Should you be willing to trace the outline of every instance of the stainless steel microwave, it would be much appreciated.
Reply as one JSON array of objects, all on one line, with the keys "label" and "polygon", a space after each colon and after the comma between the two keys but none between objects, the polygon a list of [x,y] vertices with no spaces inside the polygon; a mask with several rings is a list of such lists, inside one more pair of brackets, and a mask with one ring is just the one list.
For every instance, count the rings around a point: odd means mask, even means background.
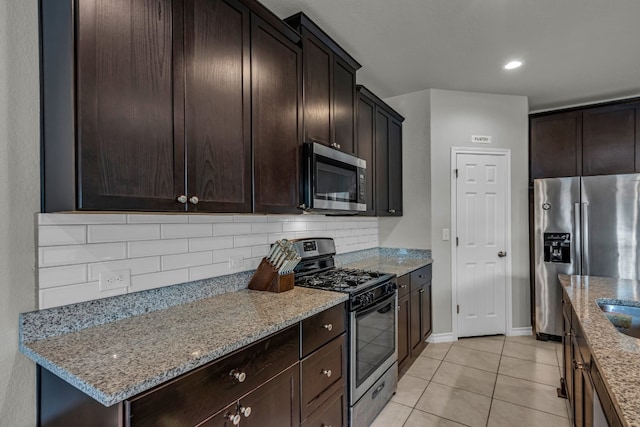
[{"label": "stainless steel microwave", "polygon": [[303,183],[304,203],[303,208],[308,211],[314,211],[330,213],[355,213],[367,210],[365,196],[366,184],[366,161],[354,156],[314,142],[304,143],[303,150],[304,165],[303,170]]}]

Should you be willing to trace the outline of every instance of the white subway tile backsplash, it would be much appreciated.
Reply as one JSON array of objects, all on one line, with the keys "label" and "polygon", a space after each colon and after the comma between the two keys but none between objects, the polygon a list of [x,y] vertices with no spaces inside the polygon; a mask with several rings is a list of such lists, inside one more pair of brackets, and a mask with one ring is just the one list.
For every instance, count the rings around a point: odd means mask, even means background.
[{"label": "white subway tile backsplash", "polygon": [[38,246],[55,246],[62,245],[83,244],[87,243],[87,227],[84,225],[67,225],[63,226],[43,226],[39,227],[38,238]]},{"label": "white subway tile backsplash", "polygon": [[234,247],[243,247],[260,245],[264,245],[268,243],[268,238],[267,234],[252,234],[248,235],[234,236]]},{"label": "white subway tile backsplash", "polygon": [[307,223],[305,222],[298,222],[292,221],[294,222],[286,222],[282,224],[283,230],[285,232],[294,232],[305,231],[307,228]]},{"label": "white subway tile backsplash", "polygon": [[39,268],[39,285],[40,289],[65,285],[87,282],[87,264],[79,264],[77,265],[72,265],[59,267]]},{"label": "white subway tile backsplash", "polygon": [[270,222],[266,223],[252,223],[252,233],[278,233],[283,231],[282,223],[278,222],[277,223]]},{"label": "white subway tile backsplash", "polygon": [[134,276],[131,277],[131,284],[130,291],[135,292],[167,286],[187,282],[189,281],[189,269],[187,268],[177,270],[171,270]]},{"label": "white subway tile backsplash", "polygon": [[122,259],[126,258],[126,245],[123,241],[119,243],[96,244],[63,246],[52,246],[39,248],[39,267],[45,267],[67,265],[84,263]]},{"label": "white subway tile backsplash", "polygon": [[122,224],[126,223],[126,214],[113,214],[91,213],[67,213],[53,214],[47,213],[45,214],[38,214],[38,224],[43,225],[90,224]]},{"label": "white subway tile backsplash", "polygon": [[160,225],[142,224],[130,224],[126,225],[88,225],[88,243],[97,243],[116,242],[160,239]]},{"label": "white subway tile backsplash", "polygon": [[129,242],[128,245],[128,254],[129,258],[144,257],[158,255],[167,255],[188,252],[188,239],[169,239],[165,240],[155,240],[151,241]]},{"label": "white subway tile backsplash", "polygon": [[224,236],[244,234],[251,234],[251,223],[229,223],[227,224],[214,224],[213,235],[216,236]]},{"label": "white subway tile backsplash", "polygon": [[228,262],[221,263],[213,264],[197,267],[193,267],[189,269],[190,273],[190,280],[192,281],[230,274],[232,273]]},{"label": "white subway tile backsplash", "polygon": [[213,235],[213,224],[167,224],[162,226],[161,234],[163,239],[171,239],[197,237],[208,237]]},{"label": "white subway tile backsplash", "polygon": [[233,236],[227,236],[225,237],[194,238],[189,240],[189,251],[192,252],[229,248],[233,248],[234,240]]},{"label": "white subway tile backsplash", "polygon": [[199,252],[183,254],[171,255],[162,256],[162,270],[168,270],[212,264],[213,262],[213,251],[207,251],[205,252]]},{"label": "white subway tile backsplash", "polygon": [[160,256],[139,258],[108,262],[88,264],[89,281],[98,281],[100,273],[105,272],[111,272],[119,270],[129,269],[131,275],[137,275],[161,271],[161,260]]},{"label": "white subway tile backsplash", "polygon": [[[378,219],[365,217],[332,217],[312,215],[156,214],[83,214],[39,214],[39,296],[42,308],[101,298],[112,295],[149,289],[254,269],[268,252],[271,244],[277,240],[307,237],[334,237],[337,251],[341,253],[378,246]],[[109,292],[99,292],[98,281],[101,272],[130,269],[132,286]],[[229,257],[242,257],[242,265],[231,269]]]},{"label": "white subway tile backsplash", "polygon": [[250,258],[252,253],[250,247],[243,247],[245,248],[226,249],[218,250],[214,251],[214,263],[227,262],[229,261],[230,257],[237,257]]},{"label": "white subway tile backsplash", "polygon": [[99,290],[98,282],[92,282],[76,285],[70,285],[40,290],[39,293],[39,308],[42,309],[65,305],[98,299],[127,293],[127,288],[121,288],[103,292]]},{"label": "white subway tile backsplash", "polygon": [[149,223],[155,224],[188,223],[189,221],[189,216],[185,214],[175,214],[171,215],[165,214],[132,214],[127,214],[127,222],[132,224]]},{"label": "white subway tile backsplash", "polygon": [[218,223],[233,222],[234,216],[230,214],[223,215],[217,214],[216,215],[212,214],[193,214],[188,216],[189,223]]}]

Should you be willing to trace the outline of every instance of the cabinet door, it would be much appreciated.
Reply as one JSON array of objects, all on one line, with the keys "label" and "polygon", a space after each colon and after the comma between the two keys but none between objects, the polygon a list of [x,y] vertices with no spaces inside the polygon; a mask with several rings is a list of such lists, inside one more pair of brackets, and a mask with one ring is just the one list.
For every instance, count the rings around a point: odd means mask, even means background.
[{"label": "cabinet door", "polygon": [[181,36],[173,37],[175,27],[181,27],[181,2],[177,0],[88,0],[77,2],[76,66],[77,90],[77,208],[103,210],[184,210],[185,206],[175,200],[184,190],[184,144],[179,114],[174,118],[174,111],[182,102],[179,96],[174,97],[174,87],[180,87],[180,73],[174,74],[174,61],[180,65]]},{"label": "cabinet door", "polygon": [[398,299],[398,362],[399,370],[402,371],[403,364],[409,357],[411,353],[410,340],[410,335],[409,337],[411,319],[410,310],[411,306],[410,301],[410,295],[408,294]]},{"label": "cabinet door", "polygon": [[367,210],[361,214],[365,215],[375,215],[375,173],[376,168],[375,157],[375,141],[374,137],[375,104],[366,97],[359,93],[358,95],[357,118],[357,156],[366,161],[366,200]]},{"label": "cabinet door", "polygon": [[573,366],[573,394],[572,407],[574,426],[579,427],[584,426],[584,383],[582,373],[578,363],[582,362],[580,356],[578,344],[574,336],[572,339],[572,354],[573,358],[572,362]]},{"label": "cabinet door", "polygon": [[375,186],[376,215],[381,216],[388,216],[390,207],[389,194],[389,142],[388,138],[389,132],[390,118],[380,109],[376,107],[375,120],[375,176],[376,188]]},{"label": "cabinet door", "polygon": [[299,132],[301,96],[301,49],[282,35],[271,26],[256,16],[252,14],[252,96],[253,132],[254,186],[254,212],[267,213],[278,213],[299,212],[298,207],[300,200],[300,160],[300,136]]},{"label": "cabinet door", "polygon": [[312,141],[328,145],[332,143],[331,121],[332,101],[332,86],[331,82],[333,55],[331,51],[324,43],[303,28],[302,35],[303,39],[304,99],[304,141]]},{"label": "cabinet door", "polygon": [[633,173],[637,170],[636,161],[636,125],[637,109],[635,104],[630,105],[617,105],[585,110],[583,114],[583,175],[595,175]]},{"label": "cabinet door", "polygon": [[573,363],[572,348],[570,332],[570,323],[566,316],[563,312],[563,320],[564,324],[563,331],[563,372],[565,391],[568,399],[570,403],[573,402]]},{"label": "cabinet door", "polygon": [[351,154],[355,153],[355,127],[356,93],[355,91],[356,81],[355,71],[343,61],[336,58],[333,67],[333,103],[332,107],[334,128],[334,140],[340,150]]},{"label": "cabinet door", "polygon": [[582,174],[582,112],[570,112],[541,116],[532,118],[530,122],[530,165],[531,181],[540,178],[557,177],[578,176]]},{"label": "cabinet door", "polygon": [[250,12],[244,5],[234,0],[185,0],[184,40],[185,58],[185,115],[187,158],[187,196],[199,198],[198,204],[188,203],[189,211],[251,212],[251,149],[250,72]]},{"label": "cabinet door", "polygon": [[418,292],[422,293],[421,301],[422,305],[421,310],[422,319],[421,320],[421,328],[422,342],[426,343],[427,338],[431,335],[432,329],[432,309],[431,304],[432,298],[431,291],[432,289],[430,281]]},{"label": "cabinet door", "polygon": [[422,342],[421,325],[422,321],[421,310],[422,306],[421,304],[422,294],[419,289],[410,293],[410,344],[412,353],[412,357],[416,357],[422,350],[421,346]]},{"label": "cabinet door", "polygon": [[388,177],[389,207],[388,211],[390,216],[402,216],[403,201],[402,188],[402,124],[392,118],[389,122],[388,153]]}]

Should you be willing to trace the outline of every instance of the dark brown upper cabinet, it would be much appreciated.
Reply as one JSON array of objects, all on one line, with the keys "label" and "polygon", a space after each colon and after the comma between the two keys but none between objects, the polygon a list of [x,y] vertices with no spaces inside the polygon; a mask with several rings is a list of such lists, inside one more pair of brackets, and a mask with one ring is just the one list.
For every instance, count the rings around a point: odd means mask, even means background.
[{"label": "dark brown upper cabinet", "polygon": [[364,215],[391,216],[402,216],[403,209],[402,188],[402,124],[404,118],[379,98],[363,86],[357,85],[358,94],[357,127],[358,131],[357,148],[358,156],[367,161],[367,182],[369,186],[367,190],[367,204],[368,210]]},{"label": "dark brown upper cabinet", "polygon": [[301,50],[297,45],[259,17],[252,15],[252,82],[253,146],[254,172],[254,212],[283,213],[299,213],[300,193],[300,157],[301,133],[298,124],[301,120],[302,69]]},{"label": "dark brown upper cabinet", "polygon": [[530,181],[538,178],[616,174],[640,172],[640,103],[636,100],[632,100],[601,105],[576,108],[555,112],[539,113],[530,116]]},{"label": "dark brown upper cabinet", "polygon": [[304,141],[317,142],[352,154],[356,153],[355,149],[356,73],[362,66],[333,40],[305,14],[301,12],[284,20],[302,35],[304,104]]},{"label": "dark brown upper cabinet", "polygon": [[[43,1],[42,6],[43,174],[43,211],[110,210],[232,212],[253,212],[255,203],[260,211],[285,210],[280,186],[257,192],[261,200],[254,202],[253,154],[297,146],[301,140],[297,132],[299,117],[297,112],[300,94],[299,52],[285,59],[277,49],[266,49],[260,34],[252,35],[252,15],[259,16],[271,30],[289,43],[289,52],[294,52],[301,37],[255,0],[79,0],[75,2]],[[286,156],[288,186],[297,190],[297,163],[289,152]],[[298,204],[297,193],[287,198],[288,211],[293,211]],[[252,67],[252,44],[254,40],[259,46],[255,58],[261,60]],[[256,162],[259,169],[270,161],[275,165],[283,165],[267,157]],[[271,115],[260,114],[266,107],[275,113]],[[276,61],[278,69],[266,69]],[[277,85],[286,80],[286,88]],[[261,117],[258,123],[251,113]],[[283,132],[275,136],[275,128]]]}]

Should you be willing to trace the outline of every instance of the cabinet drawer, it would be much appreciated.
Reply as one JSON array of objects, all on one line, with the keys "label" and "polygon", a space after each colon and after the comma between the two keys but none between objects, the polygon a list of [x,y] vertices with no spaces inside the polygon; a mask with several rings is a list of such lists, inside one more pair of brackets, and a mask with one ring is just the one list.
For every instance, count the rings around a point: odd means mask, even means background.
[{"label": "cabinet drawer", "polygon": [[[138,396],[127,402],[130,424],[136,426],[158,426],[168,419],[175,421],[177,425],[193,425],[197,424],[248,392],[298,361],[299,337],[299,326],[296,325],[231,354],[216,362],[209,364]],[[240,382],[232,376],[236,372],[245,376],[244,381]]]},{"label": "cabinet drawer", "polygon": [[406,274],[404,275],[399,277],[398,276],[396,280],[398,288],[398,296],[399,298],[403,296],[408,294],[410,291],[411,276],[410,274]]},{"label": "cabinet drawer", "polygon": [[345,384],[346,364],[346,335],[343,334],[302,361],[301,376],[302,380],[301,387],[301,418],[304,419],[328,399],[327,398],[339,389],[344,389]]},{"label": "cabinet drawer", "polygon": [[346,313],[345,304],[340,304],[302,321],[302,357],[306,356],[345,331]]},{"label": "cabinet drawer", "polygon": [[425,284],[432,280],[432,265],[428,265],[412,272],[411,275],[411,291],[417,290]]},{"label": "cabinet drawer", "polygon": [[346,394],[343,389],[330,397],[324,405],[308,417],[301,425],[301,427],[325,427],[329,426],[334,427],[339,427],[346,426],[346,411],[347,407]]}]

